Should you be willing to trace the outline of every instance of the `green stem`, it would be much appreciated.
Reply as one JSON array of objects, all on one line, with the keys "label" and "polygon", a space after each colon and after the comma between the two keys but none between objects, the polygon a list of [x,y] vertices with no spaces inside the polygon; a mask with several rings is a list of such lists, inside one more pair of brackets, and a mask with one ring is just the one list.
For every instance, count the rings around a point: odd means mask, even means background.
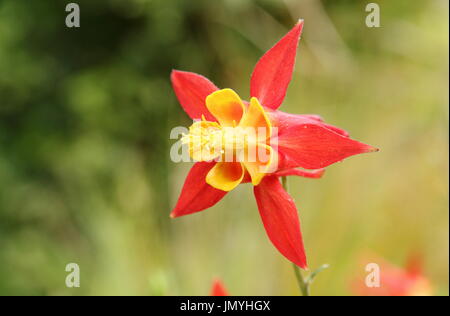
[{"label": "green stem", "polygon": [[[293,263],[293,267],[297,282],[300,290],[303,296],[309,296],[309,285],[305,280],[303,277],[299,267]],[[288,192],[288,186],[287,177],[283,176],[282,178],[281,176],[282,184],[282,185],[286,192]]]},{"label": "green stem", "polygon": [[297,265],[293,264],[293,267],[294,271],[297,281],[298,285],[303,296],[308,296],[310,295],[309,290],[309,286],[307,282],[306,283],[301,273],[300,269]]}]

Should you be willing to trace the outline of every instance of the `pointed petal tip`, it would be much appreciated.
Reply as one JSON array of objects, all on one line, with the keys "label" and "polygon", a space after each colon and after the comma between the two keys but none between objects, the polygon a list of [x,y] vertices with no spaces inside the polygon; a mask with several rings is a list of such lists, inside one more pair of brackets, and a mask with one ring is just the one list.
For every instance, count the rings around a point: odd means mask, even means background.
[{"label": "pointed petal tip", "polygon": [[375,152],[379,152],[380,150],[381,149],[368,145],[367,153],[368,151],[368,153]]},{"label": "pointed petal tip", "polygon": [[213,281],[212,287],[210,293],[211,296],[229,296],[228,292],[223,284],[223,283],[219,278],[215,278]]},{"label": "pointed petal tip", "polygon": [[300,20],[299,18],[296,24],[297,25],[303,25],[304,23],[304,19],[300,18]]},{"label": "pointed petal tip", "polygon": [[172,77],[176,75],[176,74],[182,72],[176,69],[172,69],[170,75]]}]

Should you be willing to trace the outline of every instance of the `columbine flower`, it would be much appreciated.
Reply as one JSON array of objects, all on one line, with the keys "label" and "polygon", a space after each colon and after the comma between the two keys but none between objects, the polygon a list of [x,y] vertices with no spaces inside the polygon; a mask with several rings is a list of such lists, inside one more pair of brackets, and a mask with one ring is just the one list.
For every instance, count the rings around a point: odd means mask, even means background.
[{"label": "columbine flower", "polygon": [[[276,248],[288,259],[303,269],[307,267],[306,259],[297,211],[294,202],[279,182],[279,177],[293,175],[315,178],[321,177],[324,167],[356,154],[376,151],[377,149],[349,138],[348,133],[343,130],[325,123],[316,115],[300,115],[288,114],[277,110],[284,98],[292,75],[298,43],[304,22],[300,20],[292,30],[288,33],[259,60],[251,77],[250,102],[243,101],[232,89],[220,90],[206,78],[198,74],[174,70],[171,75],[172,84],[178,99],[186,113],[196,121],[189,129],[189,134],[184,136],[182,141],[189,145],[189,152],[192,158],[197,161],[189,173],[171,217],[176,217],[204,210],[214,205],[239,184],[249,182],[254,185],[254,192],[261,217],[269,238]],[[263,160],[258,154],[255,160],[248,152],[251,148],[262,154]],[[247,133],[249,129],[262,130],[266,133]],[[233,160],[227,160],[225,156],[231,153]],[[312,170],[308,171],[299,169],[299,167]]]},{"label": "columbine flower", "polygon": [[216,278],[213,282],[210,292],[210,296],[229,296],[228,292],[223,284],[221,280],[217,279]]}]

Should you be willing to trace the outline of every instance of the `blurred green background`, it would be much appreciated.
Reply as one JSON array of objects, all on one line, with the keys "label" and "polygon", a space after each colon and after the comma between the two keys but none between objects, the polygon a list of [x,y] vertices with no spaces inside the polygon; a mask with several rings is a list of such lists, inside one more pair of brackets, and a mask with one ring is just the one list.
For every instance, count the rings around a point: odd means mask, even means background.
[{"label": "blurred green background", "polygon": [[[365,6],[370,1],[266,0],[128,0],[76,0],[81,9],[81,28],[65,27],[65,5],[71,1],[47,0],[34,1],[0,0],[0,294],[51,295],[208,295],[212,278],[220,277],[233,295],[299,295],[290,263],[277,252],[266,237],[249,184],[241,186],[214,207],[201,213],[172,220],[168,216],[176,201],[190,164],[170,162],[170,128],[191,123],[174,96],[168,76],[173,68],[201,73],[221,87],[234,88],[244,99],[249,97],[249,78],[257,59],[294,25],[298,17],[306,20],[294,77],[282,108],[286,112],[321,114],[327,122],[347,129],[353,137],[382,149],[379,153],[358,156],[329,167],[322,180],[290,178],[290,190],[299,208],[310,268],[329,262],[331,268],[321,273],[312,287],[312,295],[350,295],[350,282],[362,271],[361,258],[369,263],[372,253],[400,266],[411,252],[422,253],[426,273],[438,294],[448,294],[448,1],[377,1],[381,8],[381,28],[367,28]],[[65,267],[70,261],[81,265],[81,288],[65,287]]]}]

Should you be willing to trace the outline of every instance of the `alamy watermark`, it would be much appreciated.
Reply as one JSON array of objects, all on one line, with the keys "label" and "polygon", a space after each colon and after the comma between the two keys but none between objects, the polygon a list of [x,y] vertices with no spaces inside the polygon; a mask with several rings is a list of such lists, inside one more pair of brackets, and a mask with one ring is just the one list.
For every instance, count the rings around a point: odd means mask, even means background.
[{"label": "alamy watermark", "polygon": [[80,8],[78,4],[76,3],[70,3],[66,5],[65,10],[65,11],[70,13],[66,16],[65,22],[66,26],[70,28],[74,27],[79,28],[80,26]]},{"label": "alamy watermark", "polygon": [[376,27],[376,28],[380,27],[380,6],[376,3],[368,3],[365,8],[365,11],[370,13],[366,16],[365,22],[366,26],[370,28],[372,28]]},{"label": "alamy watermark", "polygon": [[65,282],[66,286],[70,288],[72,288],[76,287],[76,288],[80,287],[80,269],[78,264],[74,263],[70,263],[66,265],[65,270],[66,272],[70,272],[66,277]]},{"label": "alamy watermark", "polygon": [[380,267],[378,264],[374,263],[370,263],[366,265],[365,269],[368,273],[365,279],[365,283],[367,287],[372,288],[377,288],[381,286],[380,271]]}]

